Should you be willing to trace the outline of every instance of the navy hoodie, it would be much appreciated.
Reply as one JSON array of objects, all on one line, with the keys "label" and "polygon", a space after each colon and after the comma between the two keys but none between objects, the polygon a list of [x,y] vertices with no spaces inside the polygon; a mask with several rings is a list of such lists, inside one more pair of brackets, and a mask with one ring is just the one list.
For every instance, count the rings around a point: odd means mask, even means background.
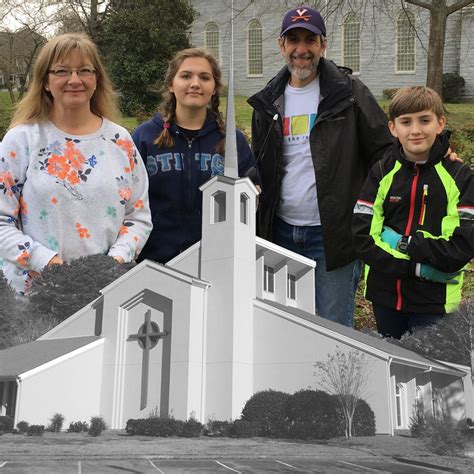
[{"label": "navy hoodie", "polygon": [[[174,137],[175,145],[171,148],[159,148],[153,143],[163,130],[163,121],[160,114],[156,114],[152,119],[140,125],[131,135],[145,163],[149,179],[149,195],[153,226],[153,230],[138,260],[148,259],[162,263],[165,263],[201,239],[202,192],[198,188],[216,174],[222,175],[224,171],[224,157],[215,151],[223,137],[215,120],[209,114],[205,123],[195,138],[189,141],[174,123],[170,123],[170,131]],[[237,130],[237,143],[239,175],[243,176],[255,163],[254,156],[244,135]]]}]

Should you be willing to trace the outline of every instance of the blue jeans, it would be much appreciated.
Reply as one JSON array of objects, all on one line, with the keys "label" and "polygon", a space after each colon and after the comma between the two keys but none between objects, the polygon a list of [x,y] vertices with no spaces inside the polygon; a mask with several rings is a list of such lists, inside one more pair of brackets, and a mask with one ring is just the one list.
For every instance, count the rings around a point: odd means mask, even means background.
[{"label": "blue jeans", "polygon": [[316,261],[315,279],[316,312],[320,316],[347,326],[353,327],[355,293],[357,289],[361,270],[361,260],[356,260],[342,267],[332,271],[326,271],[326,264],[321,226],[293,226],[276,217],[275,216],[273,228],[273,242],[287,249]]},{"label": "blue jeans", "polygon": [[387,307],[374,303],[372,304],[377,325],[378,332],[385,337],[392,337],[398,339],[406,332],[412,332],[415,327],[424,327],[432,325],[441,320],[446,315],[442,314],[425,314],[409,312],[397,311],[396,309]]}]

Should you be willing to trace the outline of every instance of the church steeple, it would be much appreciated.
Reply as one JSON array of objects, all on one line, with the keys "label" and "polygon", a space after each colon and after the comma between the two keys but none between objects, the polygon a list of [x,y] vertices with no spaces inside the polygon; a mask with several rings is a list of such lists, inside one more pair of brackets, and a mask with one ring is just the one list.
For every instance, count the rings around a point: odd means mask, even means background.
[{"label": "church steeple", "polygon": [[238,162],[236,138],[235,111],[234,106],[233,79],[233,55],[231,51],[230,60],[227,102],[226,113],[226,137],[225,150],[224,173],[225,176],[237,179],[238,177]]}]

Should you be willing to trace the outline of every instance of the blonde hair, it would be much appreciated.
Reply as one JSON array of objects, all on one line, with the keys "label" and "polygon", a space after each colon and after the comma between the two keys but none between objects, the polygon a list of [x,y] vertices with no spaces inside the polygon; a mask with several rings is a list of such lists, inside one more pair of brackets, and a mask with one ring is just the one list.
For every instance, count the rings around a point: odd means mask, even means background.
[{"label": "blonde hair", "polygon": [[[222,88],[222,74],[219,66],[216,60],[211,53],[204,49],[200,48],[188,48],[177,53],[170,61],[165,76],[161,91],[162,100],[159,107],[165,126],[163,130],[154,142],[158,147],[171,148],[174,144],[174,139],[169,130],[169,122],[176,122],[176,99],[174,94],[169,89],[182,63],[189,58],[202,58],[207,60],[211,66],[212,74],[215,84],[215,92],[208,105],[210,113],[216,121],[219,129],[223,137],[225,137],[225,125],[222,117],[219,111],[220,99],[220,92]],[[216,152],[224,154],[224,138],[216,147]]]},{"label": "blonde hair", "polygon": [[393,96],[388,110],[389,118],[391,121],[400,116],[405,114],[421,112],[425,110],[431,111],[439,118],[445,115],[441,98],[433,89],[423,86],[412,86],[399,89]]},{"label": "blonde hair", "polygon": [[90,101],[91,111],[96,115],[105,117],[113,121],[118,121],[120,117],[116,96],[111,82],[100,58],[97,46],[83,33],[69,33],[56,36],[44,45],[35,61],[32,77],[27,93],[17,106],[11,123],[10,128],[22,124],[38,123],[49,119],[53,110],[54,100],[50,92],[45,89],[50,69],[52,65],[64,59],[74,51],[79,52],[83,59],[89,60],[96,71],[96,89]]}]

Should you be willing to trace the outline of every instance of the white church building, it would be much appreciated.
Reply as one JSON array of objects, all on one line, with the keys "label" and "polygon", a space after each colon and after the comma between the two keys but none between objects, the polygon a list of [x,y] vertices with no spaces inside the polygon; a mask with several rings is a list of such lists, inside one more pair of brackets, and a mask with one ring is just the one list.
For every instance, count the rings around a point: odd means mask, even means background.
[{"label": "white church building", "polygon": [[202,421],[238,419],[246,401],[257,391],[271,389],[293,392],[307,387],[319,389],[313,366],[338,350],[363,352],[367,365],[368,389],[364,397],[375,413],[377,434],[393,434],[396,429],[407,428],[415,406],[422,407],[427,416],[447,414],[456,419],[473,415],[470,368],[429,360],[415,353],[316,316],[314,305],[314,262],[255,236],[255,199],[257,191],[249,179],[218,176],[202,186],[204,203],[202,240],[165,265],[144,261],[101,291],[100,297],[67,319],[36,341],[0,351],[0,397],[4,410],[18,422],[24,420],[32,424],[46,424],[54,413],[64,414],[67,423],[101,415],[112,429],[124,428],[128,419],[146,417],[153,411],[182,420],[192,416]]}]

